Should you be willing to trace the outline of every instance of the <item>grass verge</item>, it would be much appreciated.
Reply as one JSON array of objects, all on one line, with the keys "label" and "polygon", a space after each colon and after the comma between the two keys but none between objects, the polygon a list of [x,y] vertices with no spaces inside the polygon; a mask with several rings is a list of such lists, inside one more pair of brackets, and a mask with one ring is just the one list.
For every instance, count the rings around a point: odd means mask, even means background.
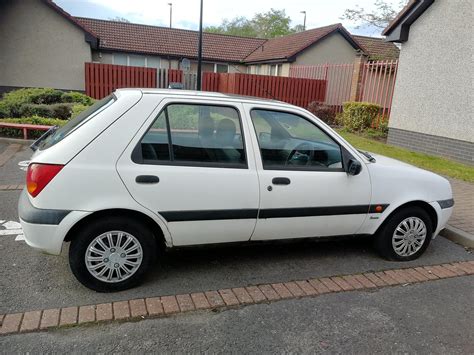
[{"label": "grass verge", "polygon": [[361,150],[367,151],[393,158],[436,173],[442,175],[474,183],[474,167],[470,166],[444,158],[411,151],[406,149],[389,145],[377,140],[371,139],[341,130],[336,131],[355,147]]}]

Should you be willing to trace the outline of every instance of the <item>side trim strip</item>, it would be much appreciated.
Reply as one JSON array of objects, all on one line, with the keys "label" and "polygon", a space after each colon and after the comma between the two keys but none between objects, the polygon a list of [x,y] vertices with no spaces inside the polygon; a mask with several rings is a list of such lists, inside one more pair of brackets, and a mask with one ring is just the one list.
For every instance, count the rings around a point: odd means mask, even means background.
[{"label": "side trim strip", "polygon": [[168,222],[192,221],[215,220],[248,219],[290,218],[295,217],[323,216],[356,214],[381,213],[390,205],[386,204],[378,205],[364,205],[342,206],[316,207],[290,208],[266,209],[259,210],[255,209],[212,210],[178,211],[173,211],[159,212]]},{"label": "side trim strip", "polygon": [[452,199],[442,200],[437,201],[441,208],[441,209],[445,209],[450,208],[454,206],[454,199],[450,198]]},{"label": "side trim strip", "polygon": [[258,209],[237,209],[233,210],[208,210],[186,211],[177,211],[161,212],[160,214],[169,222],[189,221],[210,220],[218,220],[241,219],[256,219],[258,214]]}]

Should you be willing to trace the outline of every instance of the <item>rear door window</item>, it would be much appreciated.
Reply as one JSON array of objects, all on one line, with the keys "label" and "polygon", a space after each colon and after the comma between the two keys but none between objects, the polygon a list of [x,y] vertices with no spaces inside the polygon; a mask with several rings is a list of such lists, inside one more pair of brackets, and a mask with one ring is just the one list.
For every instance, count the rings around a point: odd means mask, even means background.
[{"label": "rear door window", "polygon": [[247,164],[239,112],[236,108],[229,106],[208,105],[200,104],[186,104],[170,104],[162,111],[140,142],[137,162],[148,164],[186,165],[208,167],[246,168]]},{"label": "rear door window", "polygon": [[49,148],[59,142],[80,126],[86,122],[91,119],[111,105],[116,99],[114,95],[110,95],[96,102],[91,106],[82,112],[74,118],[69,120],[64,126],[60,127],[47,137],[43,141],[39,146],[40,150],[44,150]]}]

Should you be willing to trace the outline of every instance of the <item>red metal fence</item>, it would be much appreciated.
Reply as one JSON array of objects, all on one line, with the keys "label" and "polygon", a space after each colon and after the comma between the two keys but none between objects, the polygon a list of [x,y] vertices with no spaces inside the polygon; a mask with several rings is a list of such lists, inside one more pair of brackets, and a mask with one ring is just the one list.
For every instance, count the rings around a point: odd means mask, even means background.
[{"label": "red metal fence", "polygon": [[324,101],[326,90],[326,80],[322,79],[312,79],[281,77],[238,73],[213,73],[205,72],[203,75],[203,85],[202,89],[205,91],[212,91],[274,99],[286,102],[302,107],[307,107],[310,102],[315,101]]},{"label": "red metal fence", "polygon": [[390,114],[392,100],[398,65],[398,60],[386,61],[364,62],[358,64],[324,64],[312,66],[290,66],[290,77],[297,78],[306,78],[319,79],[324,78],[327,82],[327,89],[324,103],[333,107],[335,112],[341,112],[343,103],[347,101],[361,101],[375,103],[381,106],[381,115],[386,121]]}]

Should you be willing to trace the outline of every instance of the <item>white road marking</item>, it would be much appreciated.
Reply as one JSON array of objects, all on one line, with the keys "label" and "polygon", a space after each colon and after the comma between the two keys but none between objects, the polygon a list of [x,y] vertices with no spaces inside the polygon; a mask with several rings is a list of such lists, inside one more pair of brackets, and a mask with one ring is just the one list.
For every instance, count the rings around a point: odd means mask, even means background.
[{"label": "white road marking", "polygon": [[8,221],[5,223],[3,223],[3,226],[7,229],[20,229],[22,228],[20,223],[13,221]]},{"label": "white road marking", "polygon": [[5,236],[14,235],[16,236],[15,241],[24,241],[25,239],[22,228],[21,229],[21,224],[15,221],[9,221],[5,222],[5,220],[0,220],[0,225],[4,227],[6,229],[0,229],[0,236]]},{"label": "white road marking", "polygon": [[24,233],[22,229],[11,229],[9,230],[0,230],[0,236],[7,235],[16,235]]}]

